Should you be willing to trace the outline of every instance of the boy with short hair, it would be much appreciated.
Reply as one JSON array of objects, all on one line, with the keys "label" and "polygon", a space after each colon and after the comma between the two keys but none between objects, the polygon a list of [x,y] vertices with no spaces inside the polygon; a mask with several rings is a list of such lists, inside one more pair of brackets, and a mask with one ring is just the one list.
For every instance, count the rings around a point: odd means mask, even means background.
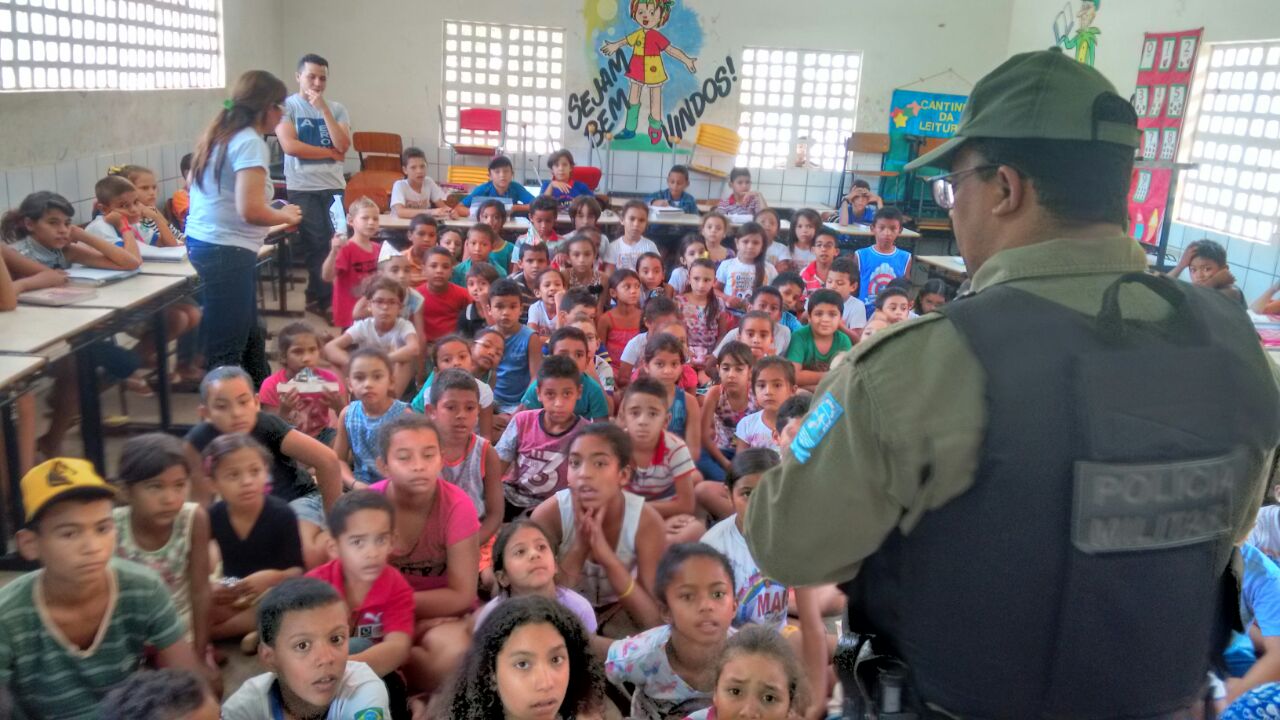
[{"label": "boy with short hair", "polygon": [[717,211],[727,216],[748,216],[753,217],[762,209],[768,206],[767,202],[759,191],[752,190],[752,181],[750,170],[744,167],[733,167],[730,172],[728,180],[730,187],[730,194],[719,202]]},{"label": "boy with short hair", "polygon": [[635,366],[641,362],[645,346],[651,333],[655,335],[664,331],[668,326],[682,321],[681,312],[673,299],[659,296],[651,299],[645,306],[642,313],[642,323],[647,331],[639,333],[626,343],[619,359],[618,371],[615,376],[620,387],[626,387],[633,373]]},{"label": "boy with short hair", "polygon": [[513,413],[517,411],[524,392],[538,372],[542,359],[541,353],[532,351],[540,345],[531,329],[520,322],[522,303],[520,286],[514,281],[507,279],[492,284],[489,293],[489,309],[492,326],[503,335],[505,344],[502,358],[498,366],[495,383],[493,388],[496,407],[495,420]]},{"label": "boy with short hair", "polygon": [[857,250],[853,256],[858,273],[857,282],[857,297],[863,301],[868,315],[874,307],[876,296],[895,278],[910,278],[912,263],[911,253],[904,249],[897,248],[895,244],[903,229],[903,214],[897,207],[885,206],[876,213],[873,229],[875,236],[874,245]]},{"label": "boy with short hair", "polygon": [[781,404],[778,410],[775,422],[775,440],[780,448],[780,452],[784,457],[789,453],[791,444],[800,429],[809,410],[813,395],[808,393],[799,393],[789,398]]},{"label": "boy with short hair", "polygon": [[525,247],[519,263],[520,269],[508,277],[517,284],[521,294],[522,308],[521,323],[527,323],[528,312],[533,303],[538,301],[538,280],[542,272],[548,268],[550,255],[548,246],[544,244]]},{"label": "boy with short hair", "polygon": [[1233,301],[1243,306],[1245,302],[1242,292],[1236,285],[1236,281],[1228,266],[1226,250],[1221,244],[1209,239],[1202,239],[1189,244],[1184,251],[1177,266],[1169,273],[1169,277],[1178,278],[1184,269],[1190,269],[1190,279],[1192,284],[1216,290]]},{"label": "boy with short hair", "polygon": [[221,711],[223,720],[256,720],[287,717],[390,718],[390,703],[384,681],[365,663],[350,660],[347,640],[349,620],[347,605],[334,587],[316,577],[289,578],[263,595],[258,607],[259,659],[269,672],[250,678],[224,703]]},{"label": "boy with short hair", "polygon": [[816,292],[810,297],[808,307],[809,324],[796,331],[786,355],[787,359],[794,362],[796,382],[801,388],[813,390],[829,370],[833,359],[842,352],[853,348],[849,337],[840,331],[842,310],[844,302],[836,291],[823,289]]},{"label": "boy with short hair", "polygon": [[414,634],[414,602],[412,589],[400,573],[387,562],[393,546],[394,510],[384,495],[365,490],[357,490],[343,495],[334,505],[327,518],[336,558],[309,571],[305,576],[319,579],[331,585],[348,604],[349,661],[366,663],[377,675],[384,678],[394,673],[408,660]]},{"label": "boy with short hair", "polygon": [[543,195],[534,200],[530,205],[529,218],[529,230],[516,242],[515,257],[518,262],[523,258],[523,253],[526,248],[540,245],[546,247],[548,256],[554,256],[561,243],[561,237],[554,231],[559,211],[559,205],[556,200],[548,195]]},{"label": "boy with short hair", "polygon": [[695,198],[686,191],[690,183],[688,167],[677,163],[671,167],[666,178],[667,188],[649,195],[645,201],[650,205],[664,207],[677,207],[684,213],[692,215],[699,215],[700,211]]},{"label": "boy with short hair", "polygon": [[488,567],[492,564],[488,554],[491,542],[502,522],[504,515],[504,493],[500,460],[489,438],[475,432],[480,412],[480,392],[477,380],[464,370],[454,368],[439,372],[432,383],[425,414],[434,421],[439,432],[443,464],[441,476],[463,490],[474,504],[480,523],[477,539],[481,549],[481,569]]},{"label": "boy with short hair", "polygon": [[573,411],[582,390],[581,370],[569,357],[553,356],[546,359],[538,371],[538,399],[542,405],[541,409],[517,412],[512,417],[496,446],[503,473],[506,507],[505,522],[530,512],[540,503],[566,487],[568,450],[574,438],[589,423]]},{"label": "boy with short hair", "polygon": [[901,323],[909,319],[911,308],[909,296],[906,290],[900,287],[890,286],[880,293],[876,301],[876,311],[868,322],[863,331],[860,341],[864,341],[875,333],[892,325]]},{"label": "boy with short hair", "polygon": [[734,429],[734,446],[740,451],[749,447],[764,447],[775,451],[779,450],[774,434],[777,427],[777,415],[782,403],[794,395],[796,390],[794,365],[786,359],[776,356],[767,356],[757,361],[752,370],[752,387],[757,404],[761,409],[742,418]]},{"label": "boy with short hair", "polygon": [[180,187],[174,192],[169,203],[169,209],[171,213],[170,221],[180,230],[185,230],[185,223],[190,209],[189,178],[194,153],[186,153],[180,160]]},{"label": "boy with short hair", "polygon": [[474,264],[468,271],[466,277],[466,288],[470,302],[458,317],[457,330],[466,337],[473,338],[478,331],[491,324],[488,315],[489,292],[492,284],[499,280],[499,273],[490,263],[482,262]]},{"label": "boy with short hair", "polygon": [[[454,284],[465,287],[465,279],[468,271],[473,264],[481,262],[490,262],[491,250],[498,240],[498,234],[489,225],[482,223],[476,223],[467,230],[464,243],[464,260],[452,269],[451,280]],[[501,268],[497,269],[502,272]]]},{"label": "boy with short hair", "polygon": [[454,211],[455,217],[464,217],[468,215],[473,201],[479,198],[507,198],[513,200],[512,212],[527,212],[529,203],[534,200],[534,196],[520,184],[513,182],[514,174],[513,164],[508,157],[499,155],[491,160],[488,167],[489,181],[478,186],[459,202]]},{"label": "boy with short hair", "polygon": [[454,331],[464,312],[473,300],[469,290],[451,282],[453,267],[453,255],[448,249],[437,246],[428,250],[424,268],[425,282],[417,289],[423,298],[422,327],[425,342],[428,346],[440,338]]},{"label": "boy with short hair", "polygon": [[849,337],[853,342],[857,342],[867,322],[866,306],[855,294],[857,283],[857,267],[852,257],[838,257],[832,264],[827,276],[826,289],[834,291],[842,298],[843,306],[841,314],[841,332]]},{"label": "boy with short hair", "polygon": [[[580,369],[582,380],[582,392],[574,407],[574,413],[593,422],[609,420],[609,408],[604,391],[591,375],[589,369],[593,362],[587,338],[583,331],[575,327],[561,327],[551,335],[548,345],[551,356],[560,356],[569,357]],[[538,382],[536,379],[522,397],[521,410],[538,409],[544,407],[538,396]]]},{"label": "boy with short hair", "polygon": [[22,575],[0,589],[0,690],[9,693],[19,717],[94,718],[106,693],[142,666],[148,646],[154,650],[155,664],[201,673],[203,668],[184,636],[186,627],[178,615],[164,582],[149,568],[116,558],[116,526],[112,513],[115,491],[98,475],[88,461],[70,458],[53,458],[33,468],[21,481],[25,526],[16,533],[17,549],[26,560],[42,564],[41,569]]},{"label": "boy with short hair", "polygon": [[[762,286],[753,291],[750,308],[753,313],[763,313],[771,324],[770,341],[772,350],[764,354],[785,354],[792,337],[792,331],[782,322],[783,297],[779,289],[771,286]],[[727,343],[740,340],[754,349],[761,346],[747,337],[746,329],[746,315],[737,327],[728,331],[715,348],[714,353],[718,355]]]},{"label": "boy with short hair", "polygon": [[557,307],[555,322],[557,328],[565,327],[575,313],[580,313],[593,322],[597,319],[599,308],[598,295],[591,293],[587,288],[578,287],[568,289],[560,298]]},{"label": "boy with short hair", "polygon": [[641,497],[667,521],[668,540],[676,542],[695,542],[705,528],[689,522],[697,506],[693,487],[699,478],[688,446],[681,436],[666,429],[670,418],[670,405],[666,388],[654,378],[643,377],[629,385],[620,404],[618,422],[632,441],[633,476],[624,489]]},{"label": "boy with short hair", "polygon": [[799,318],[804,315],[804,300],[806,292],[806,284],[798,272],[788,271],[779,274],[770,285],[778,289],[782,300],[782,313],[780,321],[782,325],[792,332],[799,328],[802,324]]},{"label": "boy with short hair", "polygon": [[[108,175],[95,183],[95,206],[102,212],[85,226],[85,231],[119,246],[125,247],[132,255],[139,256],[137,246],[145,242],[133,223],[141,220],[144,208],[136,188],[127,178],[117,175]],[[132,245],[126,245],[131,239]]]},{"label": "boy with short hair", "polygon": [[[773,322],[771,317],[767,312],[759,310],[751,310],[743,318],[738,328],[739,334],[734,338],[748,346],[756,360],[777,354],[775,332],[779,326]],[[717,354],[722,350],[718,347]]]},{"label": "boy with short hair", "polygon": [[806,295],[824,287],[831,267],[838,254],[837,240],[836,233],[825,226],[819,228],[814,240],[813,247],[816,259],[799,273],[804,282]]},{"label": "boy with short hair", "polygon": [[869,183],[861,179],[855,179],[852,184],[848,193],[842,200],[839,207],[839,222],[844,225],[855,224],[872,224],[875,219],[876,212],[883,204],[883,199],[872,191]]},{"label": "boy with short hair", "polygon": [[391,215],[402,218],[412,218],[426,211],[435,215],[448,214],[447,195],[444,191],[434,180],[427,176],[427,162],[425,153],[418,147],[409,147],[402,152],[400,162],[405,178],[394,182],[391,190],[390,203]]}]

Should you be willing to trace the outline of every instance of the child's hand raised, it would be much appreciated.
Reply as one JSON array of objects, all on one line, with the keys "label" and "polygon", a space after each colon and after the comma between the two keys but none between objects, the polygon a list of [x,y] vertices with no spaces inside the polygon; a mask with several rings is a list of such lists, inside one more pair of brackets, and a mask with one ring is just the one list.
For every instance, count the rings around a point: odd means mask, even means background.
[{"label": "child's hand raised", "polygon": [[348,237],[343,233],[335,233],[331,239],[331,249],[337,250],[343,247],[348,241]]}]

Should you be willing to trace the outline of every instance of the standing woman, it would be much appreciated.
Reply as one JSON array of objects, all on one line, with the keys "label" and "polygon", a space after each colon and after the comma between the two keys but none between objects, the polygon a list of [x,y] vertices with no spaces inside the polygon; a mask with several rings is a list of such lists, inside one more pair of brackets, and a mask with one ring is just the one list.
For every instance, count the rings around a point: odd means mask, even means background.
[{"label": "standing woman", "polygon": [[269,150],[262,136],[273,129],[279,121],[288,89],[277,77],[263,70],[245,72],[236,84],[231,98],[201,136],[192,160],[190,196],[191,204],[187,224],[187,252],[201,279],[204,320],[201,327],[208,367],[243,366],[251,338],[262,338],[254,332],[258,322],[255,286],[257,255],[272,225],[299,223],[302,211],[295,204],[276,209],[270,205],[274,192],[268,174]]}]

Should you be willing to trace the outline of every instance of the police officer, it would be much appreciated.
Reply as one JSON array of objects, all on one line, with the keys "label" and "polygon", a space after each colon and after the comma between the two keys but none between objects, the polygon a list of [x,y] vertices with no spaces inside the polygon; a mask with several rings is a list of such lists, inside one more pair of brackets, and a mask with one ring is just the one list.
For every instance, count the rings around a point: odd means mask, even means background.
[{"label": "police officer", "polygon": [[[882,660],[903,678],[903,706],[921,717],[1177,718],[1202,701],[1209,667],[1235,617],[1234,545],[1251,528],[1280,432],[1277,380],[1246,315],[1220,295],[1147,273],[1145,252],[1125,234],[1127,196],[1138,133],[1133,109],[1100,73],[1053,50],[1014,56],[976,84],[955,138],[908,166],[947,168],[933,183],[935,199],[949,212],[972,282],[971,293],[937,312],[884,332],[843,359],[818,388],[811,408],[781,467],[769,472],[755,491],[746,520],[748,545],[765,573],[786,585],[844,582],[852,630],[871,642],[862,659]],[[869,694],[898,695],[862,673]]]}]

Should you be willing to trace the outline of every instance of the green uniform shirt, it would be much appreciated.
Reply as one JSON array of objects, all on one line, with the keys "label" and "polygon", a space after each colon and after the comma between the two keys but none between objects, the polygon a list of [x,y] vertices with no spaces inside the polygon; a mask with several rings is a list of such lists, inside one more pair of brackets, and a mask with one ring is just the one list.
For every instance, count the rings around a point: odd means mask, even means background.
[{"label": "green uniform shirt", "polygon": [[160,577],[146,567],[114,557],[110,562],[112,599],[99,636],[88,650],[68,646],[61,636],[51,632],[44,618],[42,598],[38,594],[40,570],[22,576],[0,590],[0,684],[8,688],[15,701],[15,717],[76,718],[97,718],[101,698],[141,666],[144,644],[163,650],[183,638],[185,628]]},{"label": "green uniform shirt", "polygon": [[[942,315],[932,314],[883,330],[842,358],[818,386],[809,419],[824,412],[829,421],[817,424],[818,437],[803,463],[787,454],[782,466],[768,472],[753,493],[744,524],[749,546],[765,575],[790,586],[846,581],[856,575],[863,559],[874,553],[895,528],[908,534],[926,511],[940,507],[971,488],[986,428],[985,372],[955,327]],[[1100,239],[1060,239],[1002,251],[990,259],[972,276],[973,293],[1004,283],[1090,315],[1099,313],[1103,291],[1123,274],[1146,271],[1146,255],[1133,239],[1120,237]],[[1157,321],[1168,315],[1168,305],[1146,290],[1128,287],[1121,292],[1127,317]],[[1254,472],[1258,485],[1254,503],[1242,512],[1236,538],[1252,526],[1269,460]],[[1238,352],[1261,352],[1256,344]]]}]

